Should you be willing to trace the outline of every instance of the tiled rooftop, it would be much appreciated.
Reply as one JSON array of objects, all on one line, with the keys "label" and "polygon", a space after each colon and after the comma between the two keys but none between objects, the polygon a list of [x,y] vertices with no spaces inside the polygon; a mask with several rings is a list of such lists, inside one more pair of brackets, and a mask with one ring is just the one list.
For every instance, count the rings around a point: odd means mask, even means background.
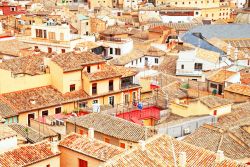
[{"label": "tiled rooftop", "polygon": [[[134,148],[114,157],[101,165],[101,167],[115,167],[119,166],[134,167],[136,166],[151,167],[155,166],[160,167],[171,167],[175,166],[175,162],[176,162],[176,166],[180,166],[179,157],[180,152],[186,152],[186,166],[189,167],[200,166],[198,167],[204,166],[229,167],[244,167],[245,165],[237,163],[237,162],[230,159],[226,158],[220,162],[216,162],[216,153],[192,145],[184,142],[183,141],[179,141],[167,136],[163,136],[159,135],[149,139],[146,141],[145,150],[144,150],[139,146]],[[173,160],[176,158],[177,161]],[[174,157],[175,154],[175,158]]]},{"label": "tiled rooftop", "polygon": [[6,118],[18,115],[18,114],[14,108],[15,107],[13,107],[1,97],[0,98],[0,117],[5,118]]},{"label": "tiled rooftop", "polygon": [[[45,136],[44,134],[40,132],[40,133],[36,130],[30,127],[20,124],[11,124],[7,126],[9,126],[9,127],[15,131],[16,131],[16,133],[27,139],[29,142],[34,143],[39,142],[46,138],[46,137],[50,137],[49,136]],[[51,136],[55,136],[57,134],[53,133],[55,134],[51,134]]]},{"label": "tiled rooftop", "polygon": [[22,167],[27,166],[40,161],[50,158],[54,157],[60,154],[59,152],[57,153],[53,153],[51,150],[50,143],[46,141],[44,141],[39,143],[38,143],[30,145],[30,144],[22,146],[20,146],[20,147],[4,153],[0,154],[0,163],[1,167]]},{"label": "tiled rooftop", "polygon": [[[15,136],[17,136],[17,133],[6,125],[4,125],[0,124],[0,140]],[[1,153],[1,149],[0,151]]]},{"label": "tiled rooftop", "polygon": [[87,156],[95,158],[102,161],[106,161],[111,158],[123,152],[124,150],[121,148],[104,142],[96,139],[90,139],[86,136],[81,135],[79,134],[74,133],[70,134],[61,141],[60,140],[59,146],[70,149],[70,150],[75,151],[81,154],[83,154]]},{"label": "tiled rooftop", "polygon": [[95,131],[120,139],[135,142],[145,139],[145,128],[142,126],[133,123],[123,119],[112,116],[107,114],[97,113],[92,113],[87,115],[76,118],[76,120],[72,119],[70,119],[66,122],[72,123],[76,123],[74,122],[76,121],[77,126],[88,128],[92,127]]},{"label": "tiled rooftop", "polygon": [[[194,145],[200,147],[216,152],[218,151],[216,150],[220,150],[224,151],[225,156],[236,160],[237,159],[249,158],[250,157],[249,146],[236,136],[238,135],[234,133],[236,131],[226,130],[222,128],[215,127],[211,125],[204,125],[199,128],[192,134],[188,135],[184,140],[186,142]],[[248,139],[250,136],[249,132],[248,134],[246,133],[248,135]],[[238,130],[240,130],[239,127]]]},{"label": "tiled rooftop", "polygon": [[54,62],[63,69],[64,72],[74,71],[75,70],[79,70],[83,68],[82,66],[90,64],[96,64],[105,62],[105,60],[101,57],[100,56],[90,52],[79,52],[81,53],[73,52],[68,52],[70,53],[66,53],[60,54],[54,57],[52,60]]},{"label": "tiled rooftop", "polygon": [[[9,103],[9,104],[15,108],[18,113],[29,111],[36,109],[48,107],[57,105],[61,105],[63,103],[71,102],[76,100],[85,99],[89,97],[84,91],[75,91],[64,94],[63,94],[51,86],[43,86],[45,87],[40,87],[36,88],[23,90],[4,94],[2,94],[3,99]],[[32,101],[35,101],[35,104],[32,103]]]},{"label": "tiled rooftop", "polygon": [[222,70],[217,71],[211,75],[207,77],[208,80],[214,82],[218,83],[222,83],[234,75],[238,73],[230,71],[224,69],[220,69]]},{"label": "tiled rooftop", "polygon": [[11,71],[14,74],[22,74],[35,75],[44,74],[44,71],[41,71],[41,65],[45,64],[44,63],[43,58],[45,55],[46,57],[50,55],[47,54],[44,54],[40,55],[33,55],[22,57],[17,58],[9,60],[8,60],[2,63],[0,63],[0,69]]},{"label": "tiled rooftop", "polygon": [[250,87],[249,85],[237,84],[232,84],[225,88],[226,91],[235,93],[247,96],[250,96]]},{"label": "tiled rooftop", "polygon": [[215,108],[220,107],[231,104],[233,103],[229,100],[224,98],[217,97],[219,96],[210,95],[208,96],[204,96],[200,98],[194,100],[194,101],[198,100],[199,101],[203,104],[207,106],[209,108]]}]

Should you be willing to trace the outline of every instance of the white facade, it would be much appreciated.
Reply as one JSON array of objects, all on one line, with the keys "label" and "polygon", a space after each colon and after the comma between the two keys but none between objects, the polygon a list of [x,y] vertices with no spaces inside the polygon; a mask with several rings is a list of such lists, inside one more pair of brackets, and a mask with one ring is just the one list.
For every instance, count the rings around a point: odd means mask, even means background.
[{"label": "white facade", "polygon": [[0,153],[16,147],[17,147],[17,136],[14,136],[10,137],[3,139],[0,140]]},{"label": "white facade", "polygon": [[[186,51],[182,51],[179,53],[176,68],[176,75],[183,76],[197,76],[201,77],[202,75],[202,71],[206,70],[210,70],[219,68],[228,65],[223,61],[212,62],[210,61],[204,60],[196,56],[196,50],[190,50]],[[195,64],[201,64],[201,69],[195,69]]]},{"label": "white facade", "polygon": [[31,29],[31,38],[21,38],[21,41],[34,45],[34,47],[38,47],[41,51],[46,52],[52,52],[61,53],[73,51],[76,45],[82,42],[91,41],[95,41],[95,37],[93,36],[83,36],[76,34],[71,34],[70,31],[70,26],[65,24],[61,25],[33,25]]},{"label": "white facade", "polygon": [[129,38],[125,38],[127,39],[121,39],[120,43],[119,41],[107,41],[109,40],[104,41],[104,44],[108,46],[109,46],[109,48],[108,55],[114,57],[123,55],[127,54],[131,52],[133,48],[133,40]]},{"label": "white facade", "polygon": [[233,2],[236,4],[237,8],[243,8],[245,3],[246,3],[246,0],[234,0]]},{"label": "white facade", "polygon": [[163,57],[153,56],[144,56],[142,57],[141,57],[137,59],[133,60],[127,64],[126,63],[125,67],[129,67],[142,68],[146,66],[150,66],[148,67],[154,66],[158,66],[160,63],[161,62],[163,61]]},{"label": "white facade", "polygon": [[137,5],[143,1],[141,0],[124,0],[123,3],[123,8],[126,9],[131,9],[136,10],[140,7]]}]

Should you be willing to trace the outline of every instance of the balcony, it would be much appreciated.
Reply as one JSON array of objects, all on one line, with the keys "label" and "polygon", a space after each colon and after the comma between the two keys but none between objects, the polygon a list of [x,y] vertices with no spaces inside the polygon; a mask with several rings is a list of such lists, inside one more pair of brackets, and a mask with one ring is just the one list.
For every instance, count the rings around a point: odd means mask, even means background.
[{"label": "balcony", "polygon": [[122,83],[121,85],[121,89],[129,89],[139,87],[141,86],[139,84],[129,83]]}]

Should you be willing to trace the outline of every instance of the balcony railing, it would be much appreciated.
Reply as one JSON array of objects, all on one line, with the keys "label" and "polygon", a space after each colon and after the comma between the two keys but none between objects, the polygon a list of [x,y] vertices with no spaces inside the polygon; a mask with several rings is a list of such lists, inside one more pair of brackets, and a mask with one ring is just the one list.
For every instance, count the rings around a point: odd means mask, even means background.
[{"label": "balcony railing", "polygon": [[127,89],[137,87],[141,86],[139,84],[129,83],[124,83],[122,84],[121,85],[121,89]]}]

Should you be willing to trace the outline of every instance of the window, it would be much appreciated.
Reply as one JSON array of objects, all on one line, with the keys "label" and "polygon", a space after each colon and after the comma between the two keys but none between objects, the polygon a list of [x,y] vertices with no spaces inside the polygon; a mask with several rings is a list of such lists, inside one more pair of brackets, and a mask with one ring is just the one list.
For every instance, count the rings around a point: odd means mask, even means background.
[{"label": "window", "polygon": [[202,70],[202,68],[203,64],[201,63],[195,63],[194,68],[196,70]]},{"label": "window", "polygon": [[65,49],[61,49],[61,52],[64,53],[66,52]]},{"label": "window", "polygon": [[210,86],[212,88],[217,89],[217,84],[211,83]]},{"label": "window", "polygon": [[70,85],[70,92],[75,91],[75,84],[71,84],[73,85]]},{"label": "window", "polygon": [[80,159],[79,160],[79,167],[88,167],[88,162],[84,160]]},{"label": "window", "polygon": [[88,22],[86,22],[86,25],[88,25]]},{"label": "window", "polygon": [[47,31],[45,30],[43,30],[43,38],[47,38]]},{"label": "window", "polygon": [[105,137],[104,138],[104,142],[109,143],[110,143],[110,139]]},{"label": "window", "polygon": [[43,36],[43,31],[40,29],[36,29],[36,37],[42,38]]},{"label": "window", "polygon": [[121,51],[120,48],[115,48],[115,54],[117,55],[121,55]]},{"label": "window", "polygon": [[46,166],[46,167],[50,167],[50,164],[49,164],[47,165]]},{"label": "window", "polygon": [[155,64],[158,64],[158,58],[155,58]]},{"label": "window", "polygon": [[48,116],[48,110],[44,110],[46,111],[42,111],[42,117],[47,116]]},{"label": "window", "polygon": [[16,11],[16,7],[10,7],[10,11]]},{"label": "window", "polygon": [[142,58],[140,58],[140,64],[142,62]]},{"label": "window", "polygon": [[61,113],[61,107],[57,107],[56,109],[55,107],[55,114],[57,114]]},{"label": "window", "polygon": [[125,143],[120,143],[120,147],[125,149]]},{"label": "window", "polygon": [[56,39],[55,36],[55,32],[50,32],[49,31],[48,36],[50,40],[55,40]]},{"label": "window", "polygon": [[109,91],[113,91],[113,80],[110,80],[109,83]]},{"label": "window", "polygon": [[87,66],[87,72],[90,73],[91,71],[91,66]]},{"label": "window", "polygon": [[110,48],[110,54],[113,54],[113,48]]},{"label": "window", "polygon": [[216,116],[217,114],[217,110],[214,110],[213,115]]},{"label": "window", "polygon": [[85,108],[87,106],[87,102],[83,101],[85,102],[79,102],[79,108]]},{"label": "window", "polygon": [[109,104],[114,107],[114,96],[110,96],[109,99]]},{"label": "window", "polygon": [[136,100],[136,93],[135,90],[132,94],[133,101]]},{"label": "window", "polygon": [[145,61],[148,61],[148,59],[149,58],[145,57]]},{"label": "window", "polygon": [[64,33],[60,33],[60,40],[63,41],[64,39]]},{"label": "window", "polygon": [[181,69],[184,69],[184,65],[181,65]]},{"label": "window", "polygon": [[92,86],[92,93],[93,95],[97,94],[97,83],[93,83]]},{"label": "window", "polygon": [[80,129],[79,132],[79,134],[83,135],[84,134],[84,130],[82,129]]}]

